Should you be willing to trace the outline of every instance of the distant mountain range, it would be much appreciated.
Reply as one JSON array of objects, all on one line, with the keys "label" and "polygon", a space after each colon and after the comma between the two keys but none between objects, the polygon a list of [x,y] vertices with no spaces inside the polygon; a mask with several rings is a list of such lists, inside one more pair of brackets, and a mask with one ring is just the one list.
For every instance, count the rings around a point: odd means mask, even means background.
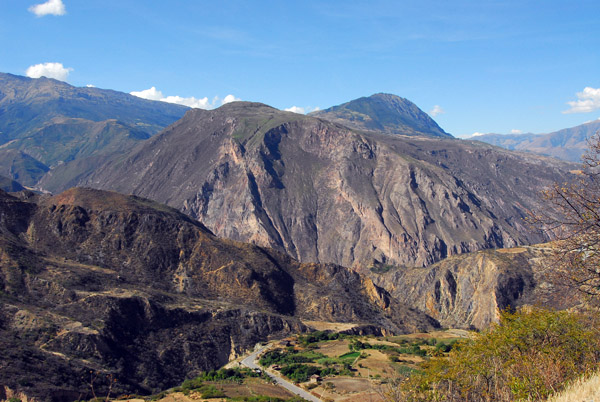
[{"label": "distant mountain range", "polygon": [[[33,79],[0,72],[0,173],[19,181],[24,185],[33,186],[50,170],[78,160],[78,170],[92,169],[101,159],[127,151],[138,141],[148,138],[183,116],[188,107],[143,99],[120,92],[95,88],[78,88],[57,80],[45,78]],[[62,167],[68,174],[72,169]],[[83,163],[81,159],[90,159],[88,163]]]},{"label": "distant mountain range", "polygon": [[600,131],[600,120],[596,120],[575,127],[569,128],[546,134],[486,134],[470,138],[470,139],[484,142],[511,150],[530,152],[542,155],[546,155],[569,161],[580,162],[582,156],[588,148],[587,139]]}]

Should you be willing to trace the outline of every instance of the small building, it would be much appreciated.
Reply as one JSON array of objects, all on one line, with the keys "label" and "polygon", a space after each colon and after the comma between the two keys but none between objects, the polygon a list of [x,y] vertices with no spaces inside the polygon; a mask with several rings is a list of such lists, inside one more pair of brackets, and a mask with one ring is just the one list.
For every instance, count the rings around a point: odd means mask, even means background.
[{"label": "small building", "polygon": [[322,378],[318,375],[317,374],[313,374],[309,379],[309,383],[313,384],[317,384],[317,383],[321,382]]}]

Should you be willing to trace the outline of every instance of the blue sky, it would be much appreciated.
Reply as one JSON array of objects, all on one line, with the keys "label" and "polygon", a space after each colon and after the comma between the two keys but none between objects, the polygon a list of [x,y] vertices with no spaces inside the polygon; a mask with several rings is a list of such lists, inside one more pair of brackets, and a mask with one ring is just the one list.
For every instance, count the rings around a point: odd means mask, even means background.
[{"label": "blue sky", "polygon": [[237,99],[262,102],[280,108],[320,109],[379,92],[393,93],[411,100],[427,113],[437,109],[434,118],[447,131],[459,137],[476,132],[550,132],[600,118],[600,1],[573,0],[567,1],[337,1],[63,0],[0,0],[0,71],[23,75],[53,74],[75,86],[90,85],[207,107],[219,106],[222,102]]}]

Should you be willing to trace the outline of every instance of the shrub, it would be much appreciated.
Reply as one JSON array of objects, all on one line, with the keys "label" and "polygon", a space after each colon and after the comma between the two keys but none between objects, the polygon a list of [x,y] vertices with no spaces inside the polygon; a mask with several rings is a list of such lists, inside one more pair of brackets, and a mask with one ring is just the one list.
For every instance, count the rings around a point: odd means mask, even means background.
[{"label": "shrub", "polygon": [[558,312],[534,308],[526,312],[502,312],[499,324],[469,340],[458,341],[448,357],[434,358],[424,364],[422,372],[413,375],[401,386],[408,401],[463,401],[509,401],[517,399],[543,400],[557,390],[583,373],[596,368],[600,360],[598,327],[587,318],[566,312]]}]

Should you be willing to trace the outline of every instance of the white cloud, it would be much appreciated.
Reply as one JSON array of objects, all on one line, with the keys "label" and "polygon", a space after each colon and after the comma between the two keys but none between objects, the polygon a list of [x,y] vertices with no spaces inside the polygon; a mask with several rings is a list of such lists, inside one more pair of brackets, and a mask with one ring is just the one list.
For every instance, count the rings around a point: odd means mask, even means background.
[{"label": "white cloud", "polygon": [[165,102],[183,105],[193,108],[210,109],[215,105],[210,103],[207,97],[202,98],[198,99],[194,97],[188,97],[186,98],[178,96],[168,96],[161,99],[155,99]]},{"label": "white cloud", "polygon": [[44,3],[38,4],[31,6],[28,10],[33,13],[37,16],[40,17],[47,15],[53,15],[58,16],[66,14],[66,9],[64,3],[60,0],[49,0]]},{"label": "white cloud", "polygon": [[233,102],[237,101],[241,101],[242,100],[238,98],[231,94],[229,94],[222,100],[221,104],[224,105],[224,104]]},{"label": "white cloud", "polygon": [[511,134],[522,134],[522,130],[516,129],[512,129],[511,132]]},{"label": "white cloud", "polygon": [[212,101],[209,101],[208,97],[200,98],[175,96],[177,95],[164,96],[164,94],[154,86],[146,90],[129,92],[130,94],[145,99],[154,100],[183,105],[193,108],[210,109],[232,102],[242,100],[230,94],[221,100],[218,96],[214,97]]},{"label": "white cloud", "polygon": [[86,87],[91,88],[95,88],[95,85],[91,84],[87,84]]},{"label": "white cloud", "polygon": [[435,105],[431,111],[429,113],[432,117],[436,117],[437,115],[445,113],[445,110],[441,107],[439,105]]},{"label": "white cloud", "polygon": [[305,114],[306,112],[304,108],[295,106],[290,107],[283,110],[285,111],[291,112],[295,113],[300,114]]},{"label": "white cloud", "polygon": [[475,137],[485,135],[485,133],[475,132],[469,137]]},{"label": "white cloud", "polygon": [[33,65],[29,67],[26,71],[26,75],[31,78],[37,78],[44,77],[53,78],[62,81],[66,81],[70,72],[73,71],[73,68],[65,68],[62,63],[43,63],[41,64]]},{"label": "white cloud", "polygon": [[595,89],[590,87],[585,87],[583,91],[576,94],[578,100],[574,101],[566,102],[571,108],[562,112],[566,114],[569,113],[586,113],[591,112],[595,110],[600,109],[600,88]]},{"label": "white cloud", "polygon": [[305,114],[321,110],[319,107],[305,107],[291,106],[293,107],[285,108],[284,111],[286,111],[291,112],[299,114]]},{"label": "white cloud", "polygon": [[141,98],[152,100],[160,100],[164,98],[162,92],[158,90],[157,90],[154,86],[149,89],[140,91],[136,91],[130,92],[130,94]]}]

